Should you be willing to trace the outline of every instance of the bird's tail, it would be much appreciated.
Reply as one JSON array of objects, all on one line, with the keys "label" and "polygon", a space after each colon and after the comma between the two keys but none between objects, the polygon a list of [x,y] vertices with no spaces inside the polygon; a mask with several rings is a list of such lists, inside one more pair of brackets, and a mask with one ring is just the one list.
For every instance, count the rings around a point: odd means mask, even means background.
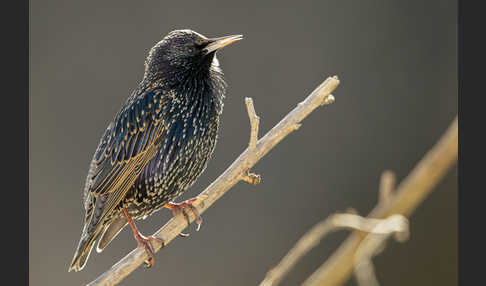
[{"label": "bird's tail", "polygon": [[95,242],[101,232],[99,230],[89,234],[83,232],[83,235],[82,235],[70,266],[68,270],[69,272],[73,270],[77,272],[83,269],[86,263],[93,248]]},{"label": "bird's tail", "polygon": [[69,272],[73,270],[77,272],[83,269],[86,263],[93,248],[95,242],[98,238],[102,232],[105,227],[106,220],[102,214],[105,202],[108,194],[97,197],[92,196],[88,199],[92,200],[86,209],[85,221],[81,237],[76,251],[68,271]]},{"label": "bird's tail", "polygon": [[125,216],[121,215],[112,221],[109,225],[105,227],[100,239],[99,238],[98,244],[96,249],[98,253],[102,252],[107,245],[116,237],[127,224],[127,220],[126,220]]}]

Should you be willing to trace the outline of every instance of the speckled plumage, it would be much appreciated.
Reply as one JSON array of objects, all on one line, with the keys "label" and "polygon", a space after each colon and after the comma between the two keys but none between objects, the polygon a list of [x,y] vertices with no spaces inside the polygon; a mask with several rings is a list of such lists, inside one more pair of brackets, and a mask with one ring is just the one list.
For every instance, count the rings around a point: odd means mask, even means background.
[{"label": "speckled plumage", "polygon": [[178,30],[170,33],[151,49],[145,63],[145,74],[137,89],[133,92],[103,134],[92,160],[87,178],[83,197],[85,212],[84,226],[79,244],[70,268],[78,271],[83,268],[96,239],[100,237],[97,250],[101,251],[118,233],[126,224],[126,220],[121,210],[125,208],[133,218],[139,219],[147,217],[180,195],[193,184],[205,168],[215,148],[225,92],[225,84],[223,74],[215,57],[216,51],[204,52],[204,48],[211,40],[191,30]]}]

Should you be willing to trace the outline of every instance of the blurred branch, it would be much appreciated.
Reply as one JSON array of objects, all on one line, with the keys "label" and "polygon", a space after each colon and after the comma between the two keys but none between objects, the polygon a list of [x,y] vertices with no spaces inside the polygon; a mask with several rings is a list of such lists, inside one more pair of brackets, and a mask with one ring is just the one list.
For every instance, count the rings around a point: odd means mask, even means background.
[{"label": "blurred branch", "polygon": [[[391,234],[397,231],[404,231],[404,225],[403,220],[407,221],[403,216],[397,215],[391,216],[384,220],[378,219],[364,218],[354,214],[334,214],[316,225],[302,237],[280,262],[280,263],[269,271],[264,279],[258,286],[270,286],[277,285],[295,264],[300,259],[320,242],[328,233],[342,229],[349,229],[372,233],[381,237],[387,237]],[[363,251],[363,255],[369,253]]]},{"label": "blurred branch", "polygon": [[380,177],[379,194],[379,201],[383,204],[387,204],[390,200],[392,196],[392,192],[394,191],[395,183],[396,179],[395,174],[391,171],[388,170],[383,172],[381,178]]},{"label": "blurred branch", "polygon": [[[397,188],[395,192],[386,199],[380,199],[379,203],[368,216],[372,218],[382,218],[387,217],[393,214],[401,214],[408,217],[423,201],[434,189],[437,184],[457,160],[458,148],[458,125],[457,116],[447,130],[436,144],[427,153]],[[322,285],[331,286],[340,285],[346,281],[352,273],[355,267],[357,254],[361,255],[366,259],[366,251],[360,250],[364,243],[377,244],[377,242],[369,241],[369,238],[361,232],[353,232],[348,238],[323,265],[318,268],[302,285],[305,286],[313,286]],[[380,193],[380,198],[389,196],[386,190],[386,195]],[[358,254],[358,250],[363,252]]]},{"label": "blurred branch", "polygon": [[[339,84],[339,79],[335,76],[328,78],[311,93],[305,100],[300,103],[289,113],[261,139],[257,141],[258,125],[258,121],[251,100],[246,100],[247,108],[249,112],[251,127],[250,146],[209,186],[198,196],[206,198],[205,199],[196,201],[194,205],[198,212],[202,213],[232,187],[241,180],[248,181],[248,176],[252,177],[248,170],[254,165],[284,138],[299,127],[301,121],[315,109],[320,106],[332,103],[335,100],[331,93]],[[117,284],[143,263],[148,257],[143,248],[136,248],[95,280],[88,285],[92,286],[97,285],[113,285]],[[187,226],[188,222],[181,213],[173,218],[154,234],[154,237],[162,239],[166,245],[183,231]],[[161,244],[154,241],[154,249],[156,253],[161,248]],[[191,223],[195,218],[193,212],[188,212],[187,215]]]},{"label": "blurred branch", "polygon": [[[296,263],[301,258],[309,251],[318,244],[321,239],[330,232],[345,228],[356,230],[351,236],[334,254],[331,258],[304,282],[303,286],[332,285],[339,285],[345,281],[354,269],[359,285],[374,286],[379,285],[374,273],[374,269],[371,259],[384,248],[385,241],[394,233],[397,241],[405,241],[409,237],[408,220],[402,215],[409,216],[413,211],[433,189],[457,159],[458,129],[456,117],[446,132],[436,144],[415,167],[407,178],[403,180],[395,193],[394,189],[396,180],[393,171],[384,171],[380,179],[378,204],[367,219],[353,214],[334,214],[315,226],[301,238],[276,267],[272,268],[259,286],[272,286],[277,285]],[[352,209],[350,212],[357,213]]]},{"label": "blurred branch", "polygon": [[[400,242],[403,242],[407,240],[409,236],[409,224],[407,219],[401,215],[391,215],[386,219],[379,223],[366,237],[360,245],[355,255],[355,259],[354,267],[355,275],[359,285],[364,286],[380,286],[375,275],[374,267],[372,263],[372,257],[374,256],[383,249],[385,242],[391,235],[394,235],[396,240]],[[385,233],[381,233],[375,229],[384,229],[389,230]]]}]

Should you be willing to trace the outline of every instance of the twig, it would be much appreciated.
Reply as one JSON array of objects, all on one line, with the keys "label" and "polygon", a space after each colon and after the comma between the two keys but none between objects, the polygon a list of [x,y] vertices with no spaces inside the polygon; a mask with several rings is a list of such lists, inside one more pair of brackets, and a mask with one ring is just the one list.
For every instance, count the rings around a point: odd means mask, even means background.
[{"label": "twig", "polygon": [[364,286],[380,286],[375,275],[374,267],[371,259],[384,247],[385,242],[390,236],[394,235],[396,240],[400,242],[403,242],[407,240],[409,236],[409,224],[407,219],[401,215],[392,215],[377,225],[376,228],[380,228],[388,230],[388,232],[379,234],[379,232],[373,230],[365,238],[357,250],[355,256],[355,261],[354,272],[359,285]]},{"label": "twig", "polygon": [[242,180],[251,184],[255,185],[260,183],[261,181],[261,176],[257,174],[247,171],[246,173],[242,175]]},{"label": "twig", "polygon": [[246,97],[245,100],[246,106],[250,121],[251,131],[249,146],[250,151],[254,151],[256,147],[258,139],[258,135],[259,125],[260,119],[256,114],[252,98]]},{"label": "twig", "polygon": [[[401,183],[398,187],[395,193],[388,202],[380,201],[368,217],[383,218],[393,214],[401,214],[408,217],[422,201],[429,195],[440,180],[453,165],[457,161],[458,145],[458,125],[456,117],[446,132],[430,151],[425,155],[412,171]],[[305,286],[313,286],[322,285],[331,286],[340,285],[346,281],[352,273],[355,263],[355,253],[365,237],[361,232],[353,232],[347,240],[336,250],[332,256],[309,277],[302,285]]]},{"label": "twig", "polygon": [[325,236],[331,232],[343,229],[360,230],[358,231],[368,232],[380,235],[386,235],[398,231],[402,231],[402,221],[397,218],[398,215],[390,217],[384,220],[366,218],[353,214],[334,214],[316,225],[309,231],[301,237],[295,245],[274,268],[269,271],[264,279],[258,286],[273,286],[278,284],[295,264],[307,253],[319,243]]},{"label": "twig", "polygon": [[[386,204],[390,202],[394,191],[396,178],[394,173],[389,170],[385,170],[382,174],[380,178],[379,193],[379,203],[384,204]],[[375,256],[383,251],[385,247],[385,243],[383,243],[376,251]],[[371,266],[372,268],[372,263]]]},{"label": "twig", "polygon": [[[331,103],[333,100],[328,99],[331,93],[339,84],[339,79],[335,76],[327,79],[322,83],[302,102],[288,114],[262,138],[257,143],[255,148],[252,152],[249,147],[209,186],[199,195],[207,195],[207,199],[195,201],[194,205],[198,212],[202,213],[232,187],[242,179],[244,174],[252,167],[266,154],[284,138],[293,131],[298,124],[315,109],[322,105]],[[92,286],[97,285],[116,285],[144,262],[148,258],[143,248],[136,248],[95,280],[88,285]],[[166,245],[187,227],[187,222],[183,215],[179,214],[173,218],[154,234],[154,236],[163,240]],[[195,219],[193,212],[188,212],[188,216],[191,222]],[[154,243],[154,248],[156,252],[161,248],[160,243]]]},{"label": "twig", "polygon": [[388,203],[390,201],[392,194],[394,190],[396,178],[394,173],[388,170],[383,172],[380,179],[379,192],[379,201],[384,204]]},{"label": "twig", "polygon": [[[246,97],[245,102],[250,122],[250,133],[249,148],[249,152],[254,152],[258,141],[258,134],[260,119],[256,114],[252,98]],[[248,171],[242,175],[242,180],[254,185],[261,183],[261,176],[257,174],[251,173],[248,167]]]}]

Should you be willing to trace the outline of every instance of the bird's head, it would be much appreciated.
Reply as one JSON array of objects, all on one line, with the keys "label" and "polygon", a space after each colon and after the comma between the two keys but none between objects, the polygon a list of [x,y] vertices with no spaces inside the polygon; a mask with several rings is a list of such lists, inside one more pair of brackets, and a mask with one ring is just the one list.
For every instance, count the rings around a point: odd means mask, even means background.
[{"label": "bird's head", "polygon": [[145,69],[146,75],[159,75],[167,77],[182,77],[186,74],[191,74],[209,71],[212,66],[217,66],[217,61],[214,56],[218,50],[230,44],[242,39],[242,35],[235,35],[216,38],[208,38],[194,31],[185,29],[186,30],[175,30],[171,32],[166,36],[151,49],[145,63]]}]

